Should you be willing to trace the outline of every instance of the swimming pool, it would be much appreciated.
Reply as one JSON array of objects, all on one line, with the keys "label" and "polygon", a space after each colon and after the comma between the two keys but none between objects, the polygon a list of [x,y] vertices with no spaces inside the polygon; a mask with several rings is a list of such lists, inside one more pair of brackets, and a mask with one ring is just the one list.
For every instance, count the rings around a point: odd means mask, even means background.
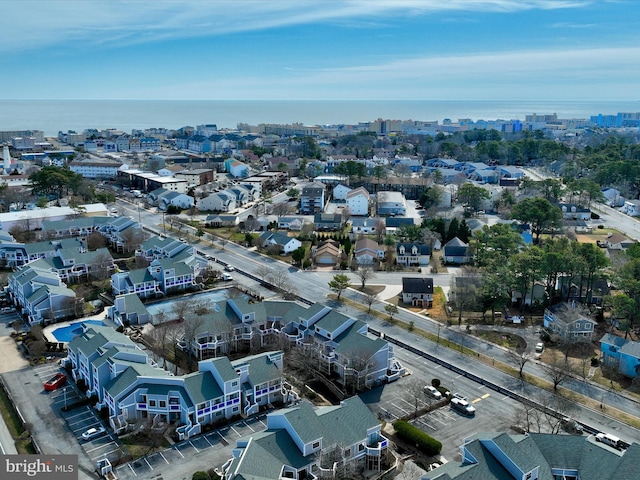
[{"label": "swimming pool", "polygon": [[105,326],[104,322],[97,320],[87,320],[85,321],[77,322],[70,324],[66,326],[57,328],[51,331],[51,335],[55,337],[58,342],[64,342],[68,343],[76,336],[82,333],[83,329],[82,325],[85,324]]}]

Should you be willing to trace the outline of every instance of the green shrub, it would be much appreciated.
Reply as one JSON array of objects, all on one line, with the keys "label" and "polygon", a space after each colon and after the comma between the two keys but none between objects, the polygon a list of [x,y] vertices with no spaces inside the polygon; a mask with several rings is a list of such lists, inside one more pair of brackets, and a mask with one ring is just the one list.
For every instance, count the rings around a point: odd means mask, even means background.
[{"label": "green shrub", "polygon": [[441,380],[437,378],[433,378],[431,381],[431,385],[437,389],[441,386]]},{"label": "green shrub", "polygon": [[393,426],[399,436],[406,441],[414,445],[425,454],[430,456],[434,456],[440,453],[442,446],[441,442],[435,439],[406,421],[398,420],[393,423]]},{"label": "green shrub", "polygon": [[192,480],[210,480],[210,477],[208,473],[204,471],[196,471],[192,476]]}]

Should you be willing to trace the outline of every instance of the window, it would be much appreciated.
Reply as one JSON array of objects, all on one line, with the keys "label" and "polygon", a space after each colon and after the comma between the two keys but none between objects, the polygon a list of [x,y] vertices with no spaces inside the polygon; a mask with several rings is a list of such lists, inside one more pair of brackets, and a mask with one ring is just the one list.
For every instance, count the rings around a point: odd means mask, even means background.
[{"label": "window", "polygon": [[162,400],[159,401],[159,406],[162,408],[166,408],[166,401]]},{"label": "window", "polygon": [[151,407],[155,407],[156,405],[156,400],[150,400],[149,402],[149,406]]},{"label": "window", "polygon": [[358,447],[358,451],[361,452],[365,449],[365,448],[364,444],[359,444]]},{"label": "window", "polygon": [[319,448],[320,444],[319,440],[318,442],[314,442],[312,445],[312,449],[315,449]]}]

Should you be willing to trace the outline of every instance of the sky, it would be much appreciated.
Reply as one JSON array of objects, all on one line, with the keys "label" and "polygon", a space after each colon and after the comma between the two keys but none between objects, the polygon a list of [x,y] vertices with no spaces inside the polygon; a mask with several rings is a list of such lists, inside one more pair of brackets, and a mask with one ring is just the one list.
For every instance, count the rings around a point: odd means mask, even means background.
[{"label": "sky", "polygon": [[0,0],[0,99],[77,99],[348,100],[638,100],[640,79],[640,0],[208,0]]}]

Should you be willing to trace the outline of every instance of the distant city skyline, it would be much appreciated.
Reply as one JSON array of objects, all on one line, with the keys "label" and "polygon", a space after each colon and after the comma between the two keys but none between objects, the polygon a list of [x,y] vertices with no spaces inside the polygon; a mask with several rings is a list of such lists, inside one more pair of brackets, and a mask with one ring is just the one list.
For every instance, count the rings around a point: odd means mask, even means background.
[{"label": "distant city skyline", "polygon": [[0,22],[0,99],[143,99],[388,100],[492,100],[526,99],[535,100],[637,100],[640,74],[640,32],[637,28],[640,2],[629,0],[316,0],[152,1],[4,0]]}]

